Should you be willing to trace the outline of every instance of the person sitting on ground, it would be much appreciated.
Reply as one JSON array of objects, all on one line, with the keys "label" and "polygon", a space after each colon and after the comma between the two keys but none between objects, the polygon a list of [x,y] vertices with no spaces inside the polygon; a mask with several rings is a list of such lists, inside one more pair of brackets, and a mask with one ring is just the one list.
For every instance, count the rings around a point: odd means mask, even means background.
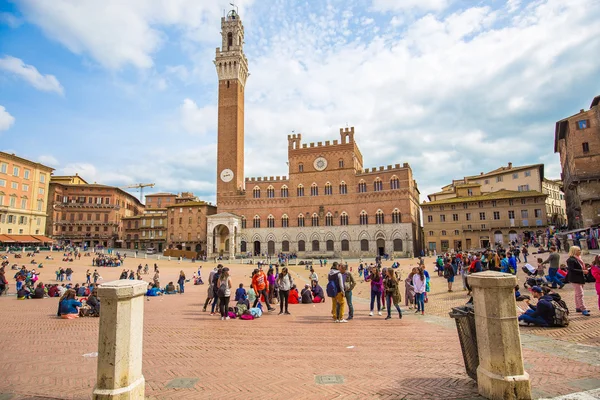
[{"label": "person sitting on ground", "polygon": [[516,301],[521,301],[530,300],[530,296],[528,295],[523,295],[520,293],[520,289],[519,285],[516,285],[515,288],[515,295]]},{"label": "person sitting on ground", "polygon": [[51,297],[58,297],[59,287],[58,289],[58,284],[53,284],[48,290],[48,296]]},{"label": "person sitting on ground", "polygon": [[45,297],[46,293],[46,288],[45,288],[43,283],[41,282],[40,281],[34,291],[32,298],[37,299],[42,299]]},{"label": "person sitting on ground", "polygon": [[23,285],[17,292],[17,299],[19,300],[23,300],[31,298],[31,293],[27,286],[25,285]]},{"label": "person sitting on ground", "polygon": [[311,289],[309,284],[306,284],[304,288],[302,289],[301,294],[301,303],[304,304],[308,304],[313,303],[313,298]]},{"label": "person sitting on ground", "polygon": [[321,286],[316,281],[312,281],[312,285],[313,303],[318,303],[325,302],[325,299],[324,292]]},{"label": "person sitting on ground", "polygon": [[291,304],[298,304],[300,303],[300,299],[298,291],[296,285],[294,284],[291,289],[288,296],[288,303]]},{"label": "person sitting on ground", "polygon": [[165,294],[176,294],[178,293],[173,283],[174,282],[169,282],[166,287],[165,290]]},{"label": "person sitting on ground", "polygon": [[71,319],[79,317],[79,307],[82,307],[82,303],[75,299],[76,293],[73,289],[69,289],[61,298],[59,302],[59,306],[57,316],[58,316],[64,319]]},{"label": "person sitting on ground", "polygon": [[146,296],[153,297],[163,295],[163,294],[157,285],[151,284],[150,283],[147,291]]},{"label": "person sitting on ground", "polygon": [[87,299],[86,303],[91,307],[93,316],[94,315],[99,316],[100,310],[100,301],[97,296],[97,289],[94,289]]},{"label": "person sitting on ground", "polygon": [[245,290],[243,286],[244,286],[243,283],[240,283],[238,288],[235,293],[235,298],[234,300],[236,303],[242,301],[246,300],[247,296],[246,290]]},{"label": "person sitting on ground", "polygon": [[520,321],[528,324],[533,324],[536,326],[545,327],[554,326],[555,311],[552,302],[553,298],[549,294],[545,295],[542,288],[538,286],[532,286],[531,291],[534,299],[538,299],[537,305],[530,304],[530,300],[525,300],[529,307],[530,308],[517,319]]}]

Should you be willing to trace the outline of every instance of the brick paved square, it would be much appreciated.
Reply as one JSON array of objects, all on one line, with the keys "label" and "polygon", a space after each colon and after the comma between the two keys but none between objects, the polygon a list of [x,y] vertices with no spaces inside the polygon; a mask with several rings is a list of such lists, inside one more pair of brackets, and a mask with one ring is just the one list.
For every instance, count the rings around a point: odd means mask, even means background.
[{"label": "brick paved square", "polygon": [[[146,397],[158,399],[269,398],[352,398],[459,399],[478,398],[476,383],[466,376],[454,321],[447,316],[449,308],[467,301],[464,292],[443,293],[445,281],[432,273],[432,290],[424,318],[403,307],[404,319],[384,320],[385,315],[368,317],[367,283],[359,283],[355,291],[355,319],[346,325],[331,322],[329,298],[324,304],[290,305],[291,317],[269,313],[254,321],[222,321],[202,311],[207,285],[186,285],[186,294],[157,297],[144,302],[144,348],[143,371],[146,381]],[[97,351],[98,318],[56,319],[57,299],[17,301],[14,296],[0,297],[0,334],[7,350],[0,353],[0,363],[3,367],[0,393],[15,394],[12,400],[35,397],[70,399],[90,399],[95,382],[97,358],[83,356]],[[578,353],[579,347],[570,335],[557,330],[538,333],[538,329],[524,329],[530,339],[524,342],[524,356],[534,389],[561,395],[593,386],[600,370],[590,346],[583,347],[588,353]],[[175,281],[181,269],[190,278],[199,265],[160,260],[161,282]],[[251,265],[229,265],[235,283],[250,284]],[[568,330],[579,331],[581,324],[598,330],[598,316],[595,312],[591,318],[576,317]],[[83,282],[86,270],[91,268],[91,259],[84,259],[74,264],[74,282]],[[54,268],[59,264],[55,261],[46,265],[40,277],[46,283],[54,283]],[[118,278],[122,268],[100,268],[103,282]],[[299,286],[308,280],[304,267],[292,267],[291,271]],[[155,260],[126,259],[125,268],[136,268],[139,263],[153,265]],[[402,271],[405,278],[412,260],[402,260]],[[316,379],[330,376],[343,376],[342,384],[333,384],[335,378]],[[316,268],[320,279],[326,279],[326,268]],[[558,344],[569,351],[568,355],[553,350]],[[207,276],[212,264],[203,264],[203,276]],[[571,301],[570,291],[564,290],[567,303]]]}]

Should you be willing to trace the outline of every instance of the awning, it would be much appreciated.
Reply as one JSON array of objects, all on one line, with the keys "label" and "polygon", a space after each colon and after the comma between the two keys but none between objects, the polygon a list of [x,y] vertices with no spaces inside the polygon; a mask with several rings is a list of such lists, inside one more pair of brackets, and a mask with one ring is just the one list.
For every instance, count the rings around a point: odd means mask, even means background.
[{"label": "awning", "polygon": [[33,235],[31,236],[40,242],[45,243],[50,243],[54,242],[54,240],[45,236],[35,235]]},{"label": "awning", "polygon": [[0,243],[15,243],[15,241],[10,237],[6,235],[0,235]]},{"label": "awning", "polygon": [[18,243],[39,243],[39,240],[38,240],[32,236],[28,235],[12,235],[8,236],[10,237]]}]

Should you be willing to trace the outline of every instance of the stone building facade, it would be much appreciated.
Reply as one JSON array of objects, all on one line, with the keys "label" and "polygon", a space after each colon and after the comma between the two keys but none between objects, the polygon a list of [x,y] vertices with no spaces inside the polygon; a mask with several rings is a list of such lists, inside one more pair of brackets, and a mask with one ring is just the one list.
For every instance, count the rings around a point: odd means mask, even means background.
[{"label": "stone building facade", "polygon": [[45,230],[47,214],[48,197],[49,191],[48,186],[53,169],[44,165],[8,153],[0,152],[0,234],[29,235],[43,235]]},{"label": "stone building facade", "polygon": [[449,193],[442,199],[427,202],[422,204],[424,223],[425,240],[428,251],[445,252],[451,250],[470,250],[486,248],[499,243],[504,245],[514,241],[521,243],[532,237],[537,237],[544,233],[546,226],[545,202],[547,195],[537,191],[514,191],[502,189],[494,192],[483,193],[480,185],[463,183],[454,185],[452,190],[455,197],[449,197]]},{"label": "stone building facade", "polygon": [[560,158],[562,170],[561,176],[566,203],[568,224],[569,229],[576,229],[592,227],[600,225],[600,96],[596,96],[592,101],[589,111],[583,109],[578,113],[557,122],[555,130],[554,152],[560,154]]},{"label": "stone building facade", "polygon": [[547,224],[559,227],[567,226],[566,202],[565,201],[562,181],[558,179],[553,180],[544,178],[542,184],[542,192],[548,195],[546,199],[546,213],[548,217]]},{"label": "stone building facade", "polygon": [[140,215],[144,209],[143,204],[135,197],[119,188],[97,184],[89,184],[79,176],[67,177],[52,177],[50,184],[47,214],[46,235],[61,243],[89,247],[95,246],[114,247],[120,248],[123,244],[121,237],[122,233],[122,218]]},{"label": "stone building facade", "polygon": [[355,128],[340,129],[339,139],[314,143],[303,143],[301,134],[288,135],[288,176],[273,176],[250,178],[244,177],[244,90],[249,68],[243,49],[244,29],[238,14],[232,11],[221,20],[222,34],[222,48],[217,48],[215,63],[219,80],[217,201],[219,213],[208,218],[208,243],[209,255],[221,254],[227,256],[252,253],[257,254],[297,253],[301,257],[355,257],[385,254],[400,256],[410,256],[420,251],[420,228],[419,192],[411,168],[407,163],[368,168],[363,168],[363,157],[355,140]]}]

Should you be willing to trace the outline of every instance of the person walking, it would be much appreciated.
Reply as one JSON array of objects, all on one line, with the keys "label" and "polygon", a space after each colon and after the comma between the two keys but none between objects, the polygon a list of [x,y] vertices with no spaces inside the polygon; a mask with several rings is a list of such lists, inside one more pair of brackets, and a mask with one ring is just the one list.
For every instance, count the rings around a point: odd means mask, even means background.
[{"label": "person walking", "polygon": [[203,312],[206,312],[207,307],[209,303],[213,298],[214,297],[213,292],[213,286],[214,276],[217,272],[218,268],[215,266],[213,270],[209,273],[208,282],[209,283],[207,291],[207,295],[203,308]]},{"label": "person walking", "polygon": [[558,271],[560,263],[560,256],[557,252],[557,248],[554,246],[550,246],[550,254],[546,260],[541,263],[544,264],[549,264],[548,276],[547,277],[548,282],[552,284],[552,288],[554,289],[558,287],[562,289],[564,286],[564,284],[558,276]]},{"label": "person walking", "polygon": [[413,283],[413,276],[417,273],[417,269],[416,267],[412,269],[412,270],[407,277],[405,281],[405,306],[409,306],[409,309],[413,309],[413,305],[415,302],[415,295]]},{"label": "person walking", "polygon": [[229,304],[231,293],[231,289],[232,285],[231,280],[229,273],[229,268],[223,268],[217,284],[218,288],[218,295],[220,304],[220,308],[221,320],[229,320],[230,318],[228,315]]},{"label": "person walking", "polygon": [[288,309],[290,289],[292,288],[293,284],[293,279],[290,275],[287,267],[283,267],[280,273],[277,278],[277,282],[279,289],[279,302],[280,310],[279,315],[283,314],[290,315]]},{"label": "person walking", "polygon": [[179,290],[179,294],[183,294],[184,292],[184,285],[186,277],[184,271],[182,270],[181,269],[180,274],[178,280]]},{"label": "person walking", "polygon": [[91,283],[91,273],[89,269],[86,272],[86,283],[89,284]]},{"label": "person walking", "polygon": [[349,322],[343,318],[345,305],[344,286],[342,275],[338,268],[338,262],[333,262],[330,270],[328,276],[327,295],[332,298],[332,317],[335,323],[345,323]]},{"label": "person walking", "polygon": [[402,313],[399,304],[401,297],[399,289],[399,283],[393,270],[388,268],[387,272],[387,278],[385,281],[385,287],[387,310],[387,315],[386,320],[391,319],[391,310],[392,302],[399,314],[399,318],[402,319]]},{"label": "person walking", "polygon": [[97,270],[98,269],[95,269],[93,275],[93,281],[95,287],[96,285],[100,275],[99,274]]},{"label": "person walking", "polygon": [[211,316],[215,315],[215,309],[219,306],[218,312],[220,309],[219,286],[219,281],[224,269],[222,265],[218,263],[217,270],[213,276],[212,287],[212,295]]},{"label": "person walking", "polygon": [[348,307],[348,321],[353,319],[354,311],[352,300],[352,292],[356,285],[356,282],[351,272],[348,271],[348,266],[342,263],[339,267],[340,272],[342,275],[344,287],[345,297]]},{"label": "person walking", "polygon": [[567,260],[567,266],[568,270],[567,277],[567,281],[571,283],[574,289],[576,312],[580,312],[585,316],[591,316],[584,303],[584,285],[586,281],[585,275],[589,273],[581,257],[581,249],[577,246],[571,246],[569,250],[569,257]]},{"label": "person walking", "polygon": [[253,307],[256,307],[262,295],[267,306],[268,311],[274,311],[269,302],[268,294],[269,284],[266,276],[262,269],[262,265],[258,265],[258,271],[252,278],[252,286],[256,294],[256,299],[254,302]]},{"label": "person walking", "polygon": [[160,277],[159,270],[157,269],[155,269],[155,273],[153,279],[153,283],[154,283],[156,287],[160,287]]},{"label": "person walking", "polygon": [[413,284],[415,292],[415,300],[417,308],[416,313],[422,312],[420,313],[424,316],[424,299],[426,288],[426,279],[422,268],[418,268],[417,272],[413,277]]},{"label": "person walking", "polygon": [[381,298],[383,291],[383,280],[379,268],[374,268],[372,273],[371,273],[365,278],[365,282],[371,282],[371,293],[370,308],[370,312],[369,316],[373,316],[375,301],[377,302],[378,315],[382,315],[381,310]]},{"label": "person walking", "polygon": [[454,274],[454,269],[451,263],[448,261],[444,267],[443,275],[444,277],[447,281],[448,288],[448,292],[452,292],[452,287],[454,280],[455,272]]}]

